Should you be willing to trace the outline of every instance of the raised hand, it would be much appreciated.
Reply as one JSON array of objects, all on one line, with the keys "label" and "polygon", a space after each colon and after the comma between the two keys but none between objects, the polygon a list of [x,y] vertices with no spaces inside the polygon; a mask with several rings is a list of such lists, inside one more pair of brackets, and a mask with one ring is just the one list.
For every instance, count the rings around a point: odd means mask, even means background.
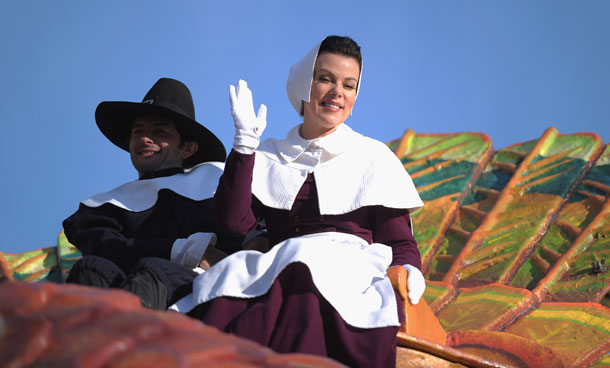
[{"label": "raised hand", "polygon": [[261,104],[257,114],[255,115],[253,106],[252,93],[244,80],[239,80],[237,86],[230,85],[229,92],[231,111],[235,127],[235,134],[233,146],[238,152],[249,154],[253,152],[258,146],[260,142],[260,137],[266,127],[266,113],[267,109],[265,105]]}]

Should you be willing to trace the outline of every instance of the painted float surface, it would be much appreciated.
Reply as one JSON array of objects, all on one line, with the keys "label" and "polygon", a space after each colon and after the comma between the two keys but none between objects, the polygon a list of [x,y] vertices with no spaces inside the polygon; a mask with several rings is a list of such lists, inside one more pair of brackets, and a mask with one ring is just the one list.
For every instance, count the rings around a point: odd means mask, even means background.
[{"label": "painted float surface", "polygon": [[[400,332],[398,338],[398,367],[449,367],[470,366],[493,367],[610,367],[610,149],[594,132],[564,135],[550,127],[538,139],[495,150],[488,136],[480,133],[418,134],[409,130],[400,138],[388,143],[410,174],[425,204],[413,217],[415,235],[422,255],[422,268],[428,282],[424,297],[447,333],[447,344],[441,345]],[[55,290],[53,295],[70,294],[70,286],[59,285],[80,254],[60,233],[56,246],[19,254],[0,254],[0,290],[3,301],[17,298],[34,302],[47,287]],[[143,361],[152,357],[151,343],[131,338],[131,347],[114,353],[110,341],[106,351],[93,353],[87,349],[71,353],[90,358],[104,353],[104,365],[113,366],[111,357],[129,357],[128,351]],[[39,326],[33,321],[48,314],[51,306],[40,305],[38,311],[29,314],[32,331],[51,334],[53,324],[69,324],[78,318],[68,312],[70,299],[63,298],[65,310]],[[0,347],[9,339],[15,322],[5,316],[11,313],[16,316],[15,305],[10,313],[5,305],[0,309],[8,323],[0,321]],[[169,341],[163,350],[189,363],[196,349],[182,351]],[[262,348],[266,358],[251,362],[253,366],[281,366],[281,359]],[[32,340],[28,346],[30,356],[48,357],[50,347],[37,346]],[[294,359],[311,359],[301,366],[333,366],[332,362],[301,356]],[[134,306],[130,313],[150,317],[150,312]],[[106,300],[105,292],[90,293],[95,298]],[[0,357],[5,361],[7,349],[0,348]],[[165,321],[164,313],[156,312],[155,317]]]}]

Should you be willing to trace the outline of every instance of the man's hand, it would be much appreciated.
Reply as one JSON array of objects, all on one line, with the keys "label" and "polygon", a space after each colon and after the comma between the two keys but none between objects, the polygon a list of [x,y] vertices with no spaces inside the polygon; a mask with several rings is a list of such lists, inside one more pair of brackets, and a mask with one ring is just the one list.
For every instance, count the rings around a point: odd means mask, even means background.
[{"label": "man's hand", "polygon": [[203,256],[199,264],[199,267],[205,270],[207,270],[215,264],[225,258],[228,255],[212,246],[209,246]]},{"label": "man's hand", "polygon": [[214,247],[217,238],[214,233],[197,232],[192,234],[187,238],[176,239],[172,246],[170,258],[171,261],[192,269],[198,265],[206,249]]}]

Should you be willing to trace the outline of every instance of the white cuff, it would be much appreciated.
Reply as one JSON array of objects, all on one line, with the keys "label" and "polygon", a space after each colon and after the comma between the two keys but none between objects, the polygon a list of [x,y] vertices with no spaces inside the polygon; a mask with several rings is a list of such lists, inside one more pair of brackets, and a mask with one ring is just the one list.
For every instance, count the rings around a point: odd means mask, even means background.
[{"label": "white cuff", "polygon": [[260,137],[255,131],[237,130],[234,137],[233,148],[236,149],[239,153],[249,154],[253,153],[255,149],[259,146],[260,141]]},{"label": "white cuff", "polygon": [[252,148],[245,146],[236,146],[234,145],[233,149],[238,152],[242,154],[246,154],[249,155],[255,152],[256,151]]},{"label": "white cuff", "polygon": [[409,264],[402,265],[407,271],[408,275],[407,282],[407,287],[408,297],[412,305],[413,304],[417,304],[424,293],[426,287],[425,280],[423,275],[419,269]]},{"label": "white cuff", "polygon": [[209,233],[199,232],[190,235],[187,239],[181,238],[176,240],[173,244],[171,251],[171,261],[192,269],[196,268],[199,264],[208,246],[214,246],[217,238],[215,233]]}]

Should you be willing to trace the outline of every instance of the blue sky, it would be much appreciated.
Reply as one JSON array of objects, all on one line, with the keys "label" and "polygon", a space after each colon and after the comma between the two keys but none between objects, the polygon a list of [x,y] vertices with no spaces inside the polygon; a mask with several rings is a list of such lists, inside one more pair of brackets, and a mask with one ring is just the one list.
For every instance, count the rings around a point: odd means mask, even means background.
[{"label": "blue sky", "polygon": [[4,194],[0,252],[16,253],[55,245],[62,220],[75,211],[80,200],[137,178],[127,155],[104,138],[95,125],[94,112],[98,103],[105,100],[139,101],[159,77],[171,77],[185,82],[194,96],[197,120],[215,132],[229,150],[234,132],[228,100],[228,86],[241,78],[247,80],[257,106],[261,103],[268,105],[268,125],[263,137],[281,137],[299,121],[285,94],[285,83],[289,67],[328,34],[349,35],[361,45],[364,61],[362,88],[348,125],[361,133],[386,142],[400,137],[409,128],[419,133],[483,132],[489,135],[496,149],[537,138],[551,125],[561,133],[596,132],[606,144],[610,138],[610,1],[519,1],[343,1],[179,1],[6,1],[0,5],[1,58],[0,121],[5,138],[0,145],[0,191]]}]

